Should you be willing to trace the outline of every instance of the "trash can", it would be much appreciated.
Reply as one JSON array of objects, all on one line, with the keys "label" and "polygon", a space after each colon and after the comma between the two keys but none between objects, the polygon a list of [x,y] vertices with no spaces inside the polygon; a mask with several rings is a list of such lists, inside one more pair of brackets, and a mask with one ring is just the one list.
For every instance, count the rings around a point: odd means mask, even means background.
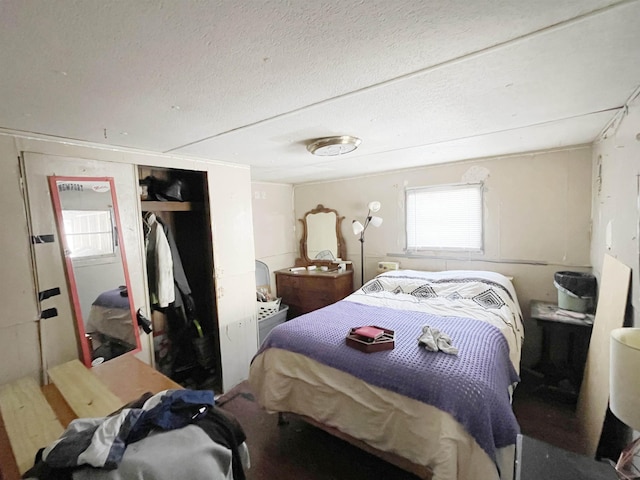
[{"label": "trash can", "polygon": [[583,313],[587,312],[596,296],[596,279],[592,274],[579,272],[563,271],[554,273],[554,284],[558,291],[558,304],[559,308]]}]

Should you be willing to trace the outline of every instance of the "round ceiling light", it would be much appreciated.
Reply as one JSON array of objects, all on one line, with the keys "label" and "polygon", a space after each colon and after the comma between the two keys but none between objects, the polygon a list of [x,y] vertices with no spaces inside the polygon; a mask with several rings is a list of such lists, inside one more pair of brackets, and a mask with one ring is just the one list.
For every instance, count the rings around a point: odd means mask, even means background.
[{"label": "round ceiling light", "polygon": [[323,156],[339,156],[351,152],[357,148],[362,141],[358,137],[348,136],[339,136],[317,139],[307,146],[307,150],[314,155]]}]

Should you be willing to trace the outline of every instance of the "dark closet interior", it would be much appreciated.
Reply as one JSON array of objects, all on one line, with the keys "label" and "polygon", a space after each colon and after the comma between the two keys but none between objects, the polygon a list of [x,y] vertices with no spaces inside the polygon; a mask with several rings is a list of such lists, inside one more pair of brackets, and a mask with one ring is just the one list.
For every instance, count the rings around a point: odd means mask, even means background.
[{"label": "dark closet interior", "polygon": [[[157,369],[185,387],[221,391],[221,369],[217,312],[215,302],[215,292],[210,214],[206,172],[150,167],[139,167],[140,192],[143,217],[143,228],[153,214],[168,233],[167,237],[173,237],[190,291],[190,299],[186,299],[181,282],[176,280],[176,296],[184,300],[184,306],[176,307],[177,303],[170,303],[168,307],[162,308],[153,304],[151,297],[155,357]],[[147,240],[148,225],[145,231],[145,246],[148,255]],[[147,271],[151,262],[147,261]]]}]

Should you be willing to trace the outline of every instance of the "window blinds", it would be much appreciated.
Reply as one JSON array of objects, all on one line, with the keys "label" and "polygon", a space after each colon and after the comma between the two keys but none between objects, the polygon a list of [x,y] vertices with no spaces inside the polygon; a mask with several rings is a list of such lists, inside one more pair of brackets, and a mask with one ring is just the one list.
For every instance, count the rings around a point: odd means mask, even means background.
[{"label": "window blinds", "polygon": [[112,212],[108,210],[63,210],[62,213],[64,225],[65,236],[67,243],[68,254],[72,258],[85,258],[96,257],[115,254],[114,234]]},{"label": "window blinds", "polygon": [[406,189],[406,212],[407,250],[421,250],[448,249],[482,251],[482,184],[466,184],[431,187],[425,187]]}]

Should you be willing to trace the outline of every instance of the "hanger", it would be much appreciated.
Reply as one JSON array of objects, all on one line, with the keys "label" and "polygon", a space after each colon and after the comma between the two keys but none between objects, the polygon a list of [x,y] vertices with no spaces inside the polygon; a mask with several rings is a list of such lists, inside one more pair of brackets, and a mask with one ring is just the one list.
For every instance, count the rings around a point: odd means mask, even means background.
[{"label": "hanger", "polygon": [[143,213],[143,219],[146,224],[150,226],[157,221],[156,217],[154,213],[150,211]]}]

